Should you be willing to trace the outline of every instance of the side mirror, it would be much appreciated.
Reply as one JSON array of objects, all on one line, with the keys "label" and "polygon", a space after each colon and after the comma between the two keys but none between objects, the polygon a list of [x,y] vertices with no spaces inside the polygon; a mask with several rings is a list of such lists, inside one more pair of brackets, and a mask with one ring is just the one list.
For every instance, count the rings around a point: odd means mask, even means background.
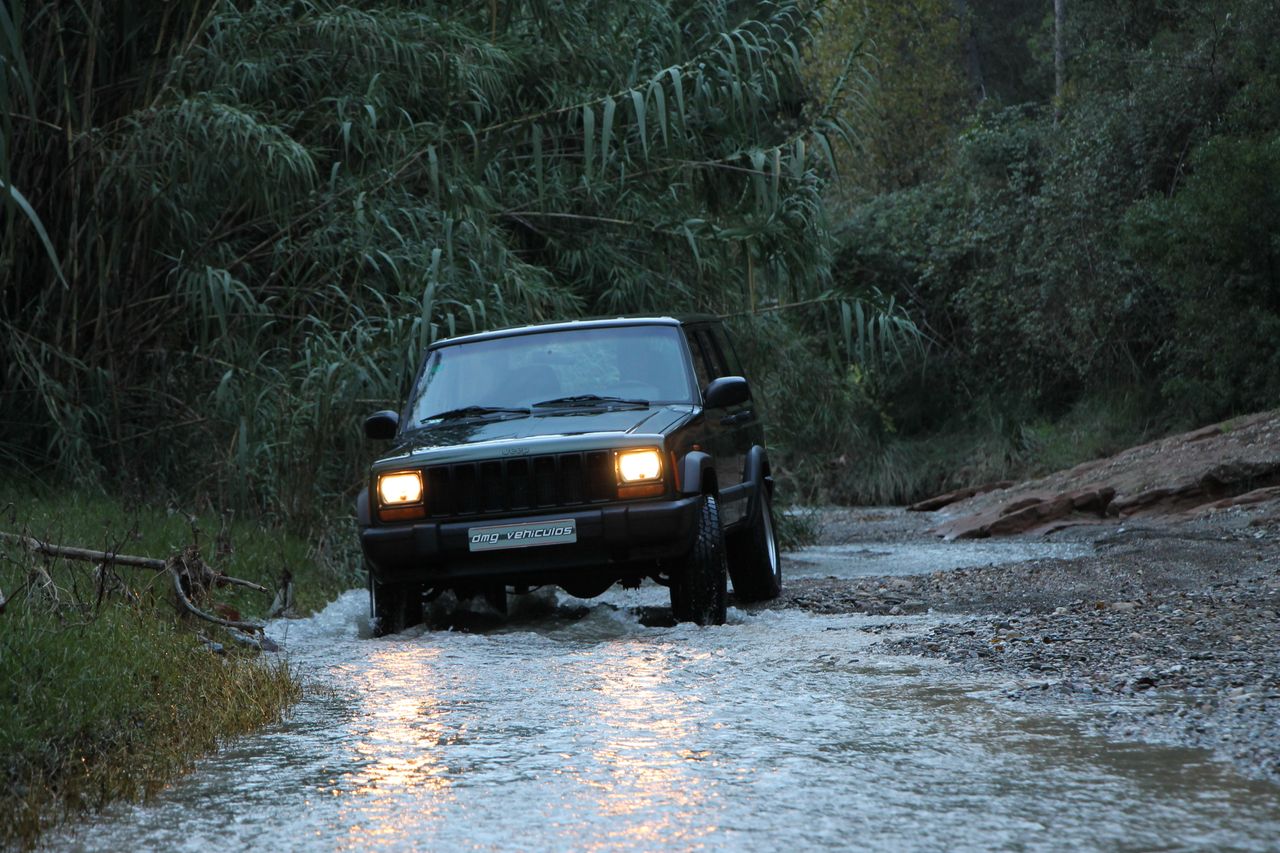
[{"label": "side mirror", "polygon": [[385,410],[375,413],[367,418],[364,423],[365,436],[370,439],[381,440],[388,440],[394,438],[397,432],[399,423],[399,414],[393,411]]},{"label": "side mirror", "polygon": [[713,409],[726,408],[745,402],[750,399],[750,390],[747,380],[740,376],[725,376],[713,380],[703,391],[704,407]]}]

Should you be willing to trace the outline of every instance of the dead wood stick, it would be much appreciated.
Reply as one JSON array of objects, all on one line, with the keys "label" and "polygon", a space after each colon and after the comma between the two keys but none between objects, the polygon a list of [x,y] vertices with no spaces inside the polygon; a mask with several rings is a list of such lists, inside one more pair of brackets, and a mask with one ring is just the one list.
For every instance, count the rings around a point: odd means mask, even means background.
[{"label": "dead wood stick", "polygon": [[32,551],[46,555],[93,562],[108,562],[118,565],[123,565],[162,571],[166,568],[165,560],[121,554],[52,544],[30,537],[0,532],[0,537],[23,544]]},{"label": "dead wood stick", "polygon": [[215,584],[222,585],[234,585],[248,588],[260,592],[266,593],[270,591],[266,587],[256,583],[226,575],[216,571],[213,579]]},{"label": "dead wood stick", "polygon": [[[166,562],[160,559],[73,547],[56,545],[30,537],[0,532],[0,538],[18,542],[35,552],[51,556],[94,562],[150,569],[156,571],[164,571],[167,567]],[[221,585],[234,585],[249,588],[262,593],[270,592],[267,588],[259,584],[213,571],[213,583]]]},{"label": "dead wood stick", "polygon": [[191,602],[183,588],[183,580],[181,572],[177,568],[176,560],[167,567],[173,579],[175,589],[179,601],[187,611],[198,617],[214,624],[250,632],[258,632],[264,629],[263,625],[251,622],[224,619],[202,611]]}]

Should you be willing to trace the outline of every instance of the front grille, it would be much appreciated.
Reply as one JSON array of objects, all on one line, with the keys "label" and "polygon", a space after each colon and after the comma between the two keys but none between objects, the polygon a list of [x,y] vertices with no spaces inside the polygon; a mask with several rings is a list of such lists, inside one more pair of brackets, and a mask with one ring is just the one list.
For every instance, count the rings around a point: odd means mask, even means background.
[{"label": "front grille", "polygon": [[425,470],[428,514],[433,518],[485,515],[512,511],[579,506],[616,499],[616,482],[611,453],[607,451],[591,451],[429,466]]}]

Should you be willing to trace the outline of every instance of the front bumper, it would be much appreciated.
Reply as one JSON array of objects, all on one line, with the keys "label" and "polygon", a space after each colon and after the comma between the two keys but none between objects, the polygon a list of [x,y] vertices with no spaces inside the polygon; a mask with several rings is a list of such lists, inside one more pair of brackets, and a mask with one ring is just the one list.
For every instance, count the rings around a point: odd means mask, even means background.
[{"label": "front bumper", "polygon": [[[359,535],[370,570],[383,582],[416,582],[439,585],[457,581],[484,581],[523,584],[555,583],[567,577],[645,574],[652,572],[660,561],[682,557],[692,546],[696,532],[699,496],[670,500],[544,511],[539,513],[443,522],[422,521],[363,527]],[[474,552],[470,551],[470,529],[474,527],[573,518],[578,532],[576,543]]]}]

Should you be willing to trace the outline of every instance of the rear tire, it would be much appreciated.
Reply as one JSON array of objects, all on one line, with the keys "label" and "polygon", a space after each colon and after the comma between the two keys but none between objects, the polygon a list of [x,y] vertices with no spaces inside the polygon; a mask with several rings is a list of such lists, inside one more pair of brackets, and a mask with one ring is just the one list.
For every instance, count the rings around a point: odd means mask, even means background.
[{"label": "rear tire", "polygon": [[771,501],[766,490],[762,487],[755,498],[753,515],[745,529],[736,532],[728,538],[728,564],[736,599],[745,602],[772,600],[780,595],[782,583],[781,560],[773,521]]},{"label": "rear tire", "polygon": [[373,620],[373,636],[377,637],[400,632],[423,621],[423,588],[420,584],[408,583],[389,583],[380,581],[370,573],[369,582]]},{"label": "rear tire", "polygon": [[690,621],[700,625],[723,625],[727,615],[727,563],[723,529],[720,520],[716,497],[704,494],[699,506],[697,535],[693,546],[684,560],[684,564],[670,577],[670,592],[673,615],[678,622]]}]

